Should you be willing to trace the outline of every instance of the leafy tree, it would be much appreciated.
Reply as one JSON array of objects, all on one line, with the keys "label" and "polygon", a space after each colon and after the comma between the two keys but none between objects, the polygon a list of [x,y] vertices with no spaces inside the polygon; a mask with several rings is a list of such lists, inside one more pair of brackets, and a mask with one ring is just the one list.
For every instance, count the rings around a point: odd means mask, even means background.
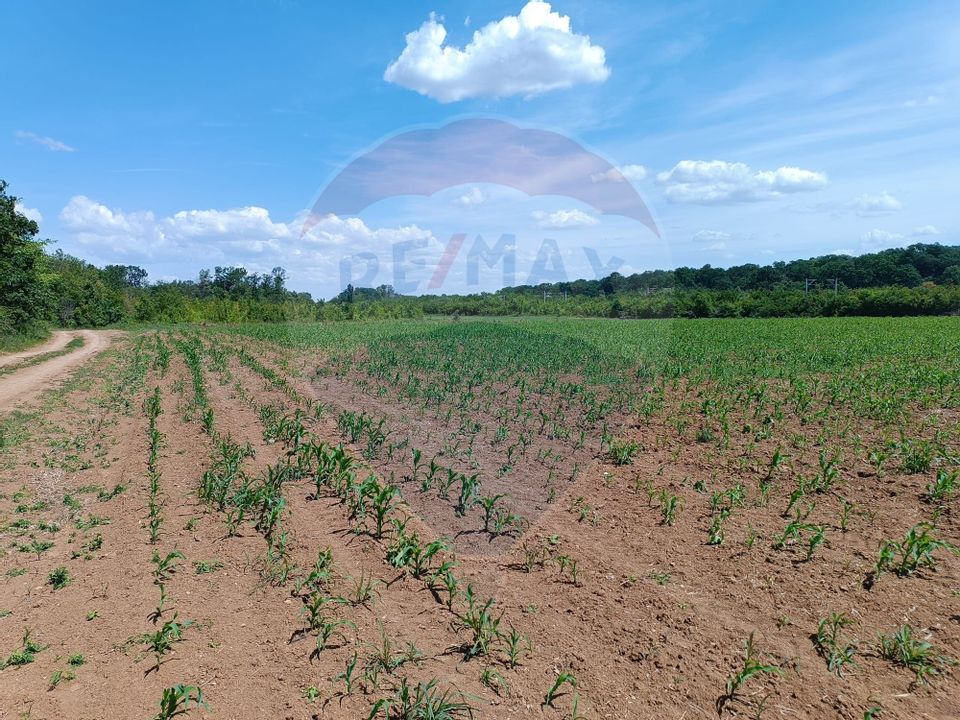
[{"label": "leafy tree", "polygon": [[17,198],[7,193],[8,184],[0,179],[0,333],[25,332],[51,319],[52,295],[50,290],[46,256],[43,249],[45,243],[35,239],[39,231],[38,225],[17,210]]}]

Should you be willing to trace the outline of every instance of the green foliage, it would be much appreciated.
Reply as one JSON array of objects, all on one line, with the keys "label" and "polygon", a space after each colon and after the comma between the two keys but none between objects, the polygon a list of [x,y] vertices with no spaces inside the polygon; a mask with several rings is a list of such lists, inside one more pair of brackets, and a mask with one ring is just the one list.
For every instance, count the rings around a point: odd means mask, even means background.
[{"label": "green foliage", "polygon": [[209,708],[204,700],[201,688],[197,686],[180,684],[164,689],[159,705],[160,710],[153,720],[167,720],[182,715],[188,714],[191,708],[198,707]]},{"label": "green foliage", "polygon": [[764,664],[759,660],[757,650],[754,641],[754,633],[751,633],[744,645],[744,654],[741,667],[728,679],[725,688],[725,694],[720,696],[717,701],[718,714],[722,714],[723,709],[728,702],[734,700],[745,683],[753,677],[768,675],[784,675],[783,670],[777,666]]},{"label": "green foliage", "polygon": [[960,555],[960,548],[936,536],[933,525],[929,523],[919,523],[909,529],[902,541],[886,541],[881,545],[877,562],[873,571],[874,579],[879,578],[884,572],[891,570],[901,576],[910,575],[923,568],[936,568],[935,552],[942,549],[956,555]]},{"label": "green foliage", "polygon": [[615,465],[624,465],[631,464],[634,456],[639,450],[639,445],[634,441],[615,439],[610,442],[609,449],[609,454]]},{"label": "green foliage", "polygon": [[47,583],[52,586],[54,590],[59,590],[70,584],[71,580],[69,572],[66,567],[61,566],[50,572],[47,579]]},{"label": "green foliage", "polygon": [[392,696],[376,701],[367,720],[373,720],[381,716],[386,720],[451,720],[473,716],[473,709],[462,695],[451,690],[441,691],[435,678],[412,686],[406,678],[402,678],[399,685]]},{"label": "green foliage", "polygon": [[814,639],[814,644],[819,654],[824,658],[830,671],[836,673],[838,677],[842,675],[844,667],[852,663],[856,648],[852,643],[843,642],[841,634],[846,627],[853,624],[853,620],[844,613],[833,613],[828,617],[820,620]]},{"label": "green foliage", "polygon": [[925,684],[946,666],[955,664],[954,659],[938,654],[930,643],[917,639],[911,626],[905,624],[889,635],[880,634],[880,652],[883,657],[914,672],[918,683]]},{"label": "green foliage", "polygon": [[26,629],[22,637],[20,649],[13,652],[4,660],[0,660],[0,669],[10,666],[20,666],[32,663],[36,655],[47,647],[41,645],[33,639],[32,630]]},{"label": "green foliage", "polygon": [[17,211],[18,198],[7,194],[7,183],[0,179],[0,338],[20,333],[36,334],[36,328],[52,319],[54,296],[50,281],[49,261],[43,250],[44,242],[35,239],[39,229],[36,223]]},{"label": "green foliage", "polygon": [[544,697],[543,706],[553,707],[554,700],[556,699],[562,687],[567,684],[574,688],[577,688],[577,680],[575,676],[569,672],[566,671],[559,673],[552,686],[548,690]]}]

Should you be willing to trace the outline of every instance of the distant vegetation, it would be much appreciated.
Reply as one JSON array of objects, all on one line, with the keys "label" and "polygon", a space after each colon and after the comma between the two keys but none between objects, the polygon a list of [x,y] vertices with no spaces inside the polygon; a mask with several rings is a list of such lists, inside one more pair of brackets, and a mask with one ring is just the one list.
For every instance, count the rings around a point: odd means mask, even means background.
[{"label": "distant vegetation", "polygon": [[0,348],[9,349],[43,335],[48,327],[96,327],[122,323],[267,322],[412,317],[427,315],[556,315],[598,317],[672,318],[732,317],[934,315],[960,312],[960,247],[922,244],[855,257],[832,255],[763,266],[750,264],[723,269],[709,266],[650,271],[626,276],[614,273],[606,278],[507,288],[493,293],[413,297],[397,295],[390,286],[355,288],[350,286],[331,301],[315,300],[307,293],[288,291],[283,267],[266,274],[250,273],[242,267],[218,267],[200,272],[196,280],[150,283],[144,269],[126,265],[95,266],[59,251],[48,254],[36,223],[16,211],[16,198],[7,193],[7,184],[0,179]]}]

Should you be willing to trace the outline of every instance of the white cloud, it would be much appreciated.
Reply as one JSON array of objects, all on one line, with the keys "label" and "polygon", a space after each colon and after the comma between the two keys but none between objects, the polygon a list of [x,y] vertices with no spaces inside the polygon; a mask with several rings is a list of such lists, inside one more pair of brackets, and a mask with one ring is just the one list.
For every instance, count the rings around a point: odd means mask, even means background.
[{"label": "white cloud", "polygon": [[456,199],[456,204],[465,207],[476,206],[481,204],[487,200],[486,196],[479,187],[471,187],[468,191]]},{"label": "white cloud", "polygon": [[578,209],[572,209],[568,210],[562,209],[549,213],[541,211],[536,211],[532,213],[533,219],[537,221],[538,227],[549,229],[561,229],[585,227],[596,225],[599,222],[597,218],[589,214]]},{"label": "white cloud", "polygon": [[38,209],[25,207],[19,200],[15,204],[15,211],[40,225],[43,219],[42,215]]},{"label": "white cloud", "polygon": [[615,182],[623,182],[624,180],[632,182],[639,182],[645,179],[649,173],[645,166],[637,164],[629,164],[613,168],[603,173],[594,173],[591,177],[592,182],[598,182],[603,180],[607,180]]},{"label": "white cloud", "polygon": [[692,239],[695,242],[721,242],[729,240],[733,237],[730,234],[722,231],[710,230],[702,230],[696,233],[695,233]]},{"label": "white cloud", "polygon": [[17,130],[14,135],[19,139],[26,140],[41,145],[52,151],[61,152],[75,152],[76,148],[52,137],[42,136],[32,132]]},{"label": "white cloud", "polygon": [[516,16],[507,16],[474,32],[471,40],[463,49],[445,44],[447,30],[433,13],[419,29],[406,35],[406,46],[398,58],[385,70],[384,79],[445,103],[476,97],[504,97],[514,95],[534,95],[583,83],[598,83],[606,80],[610,72],[606,65],[604,48],[591,44],[589,37],[572,32],[569,17],[553,12],[550,4],[541,0],[530,0]]},{"label": "white cloud", "polygon": [[942,231],[937,227],[933,225],[924,225],[913,229],[910,236],[917,237],[923,237],[936,236],[942,234]]},{"label": "white cloud", "polygon": [[288,238],[292,234],[290,229],[285,223],[274,223],[270,218],[267,209],[252,206],[222,211],[216,210],[200,210],[180,211],[161,222],[168,236],[180,239],[201,238],[210,239],[227,237],[261,241]]},{"label": "white cloud", "polygon": [[152,211],[127,213],[120,210],[113,210],[83,195],[73,197],[60,213],[60,219],[65,229],[73,234],[77,240],[83,244],[103,248],[120,255],[135,255],[149,257],[156,249],[169,247],[166,238],[156,222]]},{"label": "white cloud", "polygon": [[363,252],[373,253],[383,258],[381,265],[385,270],[392,267],[391,247],[397,242],[415,241],[421,246],[407,253],[410,258],[426,255],[439,256],[443,247],[430,231],[414,225],[391,228],[371,228],[358,218],[344,218],[329,214],[306,227],[307,211],[302,212],[290,222],[273,221],[267,209],[253,206],[223,210],[184,210],[158,219],[151,211],[129,212],[109,208],[84,196],[75,196],[60,213],[61,222],[74,239],[108,262],[124,258],[169,260],[172,256],[197,269],[215,264],[241,264],[252,268],[285,265],[292,271],[335,277],[342,258]]},{"label": "white cloud", "polygon": [[880,229],[873,229],[861,235],[860,242],[861,251],[872,251],[901,246],[904,239],[904,235]]},{"label": "white cloud", "polygon": [[670,170],[657,175],[658,182],[665,186],[665,194],[668,200],[679,203],[716,204],[759,201],[779,197],[785,194],[817,190],[828,184],[825,174],[793,167],[783,167],[768,171],[755,171],[744,163],[731,163],[719,160],[707,161],[682,160]]},{"label": "white cloud", "polygon": [[[302,239],[311,246],[342,252],[346,248],[351,253],[361,251],[384,251],[389,244],[414,240],[425,240],[431,247],[440,245],[431,232],[416,225],[400,226],[396,228],[381,228],[373,229],[366,225],[362,219],[353,217],[343,218],[331,214],[321,219],[302,235]],[[297,220],[294,224],[301,227],[302,218]]]},{"label": "white cloud", "polygon": [[901,202],[887,192],[888,191],[884,191],[877,195],[863,194],[854,199],[851,203],[857,214],[863,216],[881,215],[888,214],[901,210],[903,206]]}]

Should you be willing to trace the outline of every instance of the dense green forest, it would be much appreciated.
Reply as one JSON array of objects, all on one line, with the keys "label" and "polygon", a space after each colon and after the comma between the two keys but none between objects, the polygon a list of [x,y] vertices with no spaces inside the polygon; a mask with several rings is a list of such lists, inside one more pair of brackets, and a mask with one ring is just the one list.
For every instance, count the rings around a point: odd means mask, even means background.
[{"label": "dense green forest", "polygon": [[927,243],[855,257],[836,255],[764,265],[747,264],[723,269],[709,266],[650,271],[626,276],[615,273],[603,279],[507,288],[493,293],[433,296],[398,296],[389,285],[376,288],[348,288],[330,301],[315,300],[308,294],[287,290],[285,270],[278,268],[267,274],[250,273],[242,267],[218,267],[200,272],[196,280],[151,283],[145,270],[136,266],[112,265],[100,268],[59,251],[47,252],[48,241],[38,239],[38,225],[17,211],[15,197],[7,193],[7,184],[0,179],[0,337],[40,337],[51,327],[93,327],[129,323],[222,322],[332,320],[417,316],[425,314],[500,315],[557,315],[651,318],[688,317],[744,317],[947,314],[960,312],[960,248]]}]

